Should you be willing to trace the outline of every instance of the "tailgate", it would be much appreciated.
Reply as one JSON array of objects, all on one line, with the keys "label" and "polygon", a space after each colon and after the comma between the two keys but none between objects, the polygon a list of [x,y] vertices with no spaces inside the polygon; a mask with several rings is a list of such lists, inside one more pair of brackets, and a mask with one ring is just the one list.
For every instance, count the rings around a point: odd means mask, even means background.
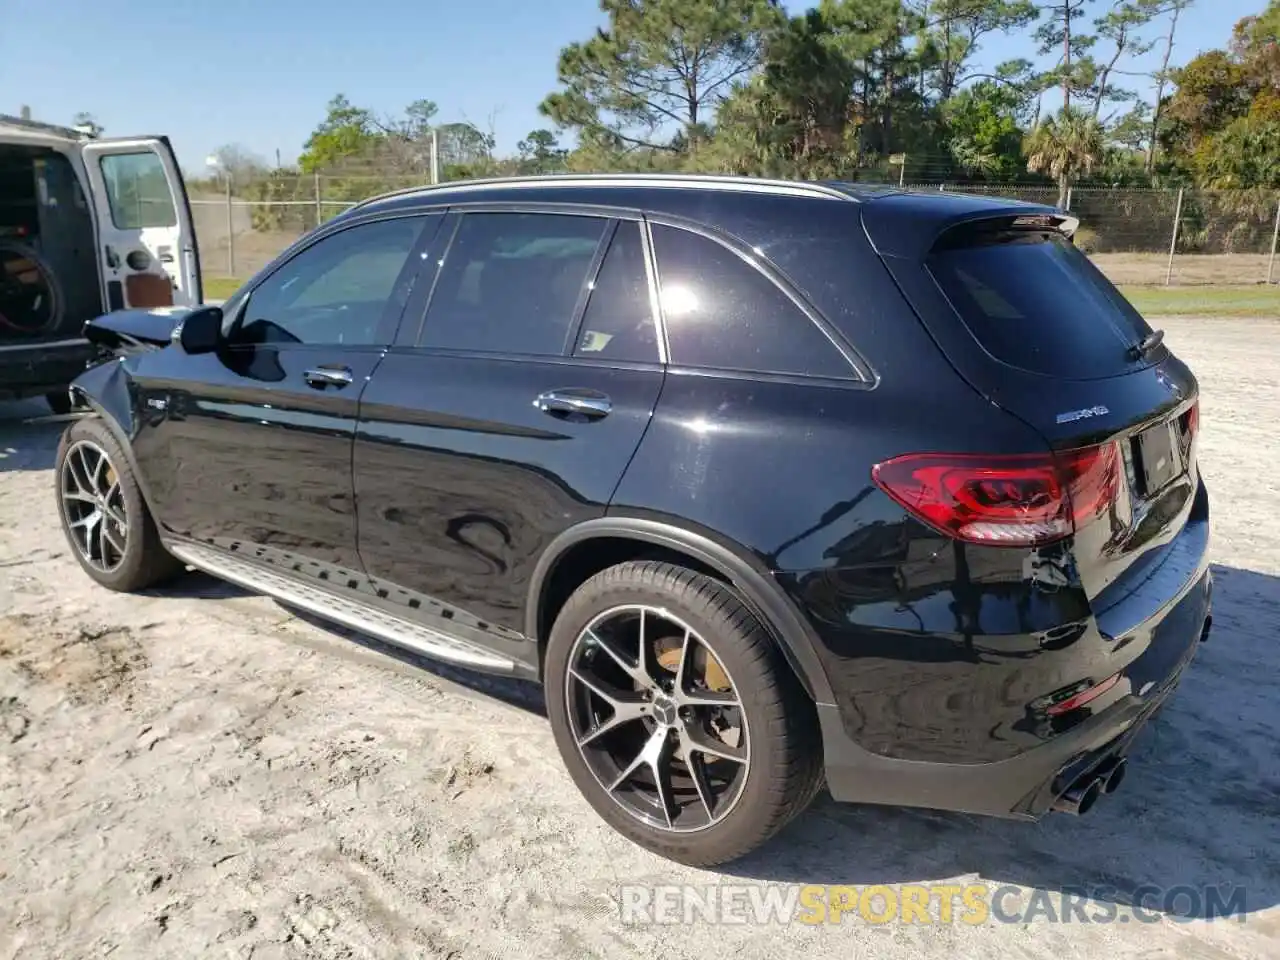
[{"label": "tailgate", "polygon": [[[1072,552],[1077,574],[1099,615],[1151,580],[1168,558],[1188,553],[1173,546],[1195,514],[1199,490],[1195,437],[1198,424],[1198,386],[1192,373],[1163,344],[1143,318],[1068,239],[1075,222],[1055,213],[991,203],[988,208],[943,225],[916,249],[881,250],[882,257],[929,332],[956,370],[982,394],[1035,428],[1058,455],[1095,447],[1097,511],[1077,523]],[[1157,578],[1167,593],[1168,577]],[[1152,595],[1153,604],[1169,599]]]}]

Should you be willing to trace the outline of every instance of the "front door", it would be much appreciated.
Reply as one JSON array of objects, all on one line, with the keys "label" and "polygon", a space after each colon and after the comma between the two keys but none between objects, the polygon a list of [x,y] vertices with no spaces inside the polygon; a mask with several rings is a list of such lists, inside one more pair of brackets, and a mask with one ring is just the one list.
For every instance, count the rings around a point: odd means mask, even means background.
[{"label": "front door", "polygon": [[399,605],[401,615],[535,666],[537,655],[523,633],[524,603],[533,569],[552,538],[575,523],[602,515],[650,420],[664,377],[646,271],[641,226],[637,221],[545,213],[477,213],[462,215],[441,265],[424,315],[418,294],[406,311],[398,345],[389,352],[364,394],[353,462],[358,505],[360,553],[377,595]]},{"label": "front door", "polygon": [[229,306],[224,344],[216,353],[191,356],[174,347],[147,355],[135,373],[143,425],[133,445],[159,520],[170,535],[193,540],[337,588],[349,587],[363,573],[357,555],[351,468],[352,443],[361,394],[391,341],[416,271],[408,264],[421,238],[440,218],[416,216],[368,221],[329,232],[291,258]]},{"label": "front door", "polygon": [[191,306],[202,302],[199,261],[193,223],[183,177],[167,138],[99,139],[83,146],[82,151],[97,226],[98,248],[104,300],[109,311],[128,307]]}]

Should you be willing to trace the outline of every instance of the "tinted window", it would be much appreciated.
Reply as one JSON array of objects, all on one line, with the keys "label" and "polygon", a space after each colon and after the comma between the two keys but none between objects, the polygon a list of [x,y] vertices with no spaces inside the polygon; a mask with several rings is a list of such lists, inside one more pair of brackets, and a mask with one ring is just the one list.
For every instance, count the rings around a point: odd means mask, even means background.
[{"label": "tinted window", "polygon": [[138,229],[152,227],[171,227],[177,225],[177,217],[167,175],[159,155],[149,150],[138,153],[106,155],[100,160],[112,221],[118,229]]},{"label": "tinted window", "polygon": [[427,219],[416,217],[367,223],[338,232],[305,249],[283,265],[252,292],[232,338],[237,343],[291,343],[371,345],[379,342],[378,328],[396,288],[396,283]]},{"label": "tinted window", "polygon": [[849,364],[830,341],[772,280],[721,244],[685,230],[655,225],[653,232],[660,283],[660,294],[672,364],[752,371],[840,377],[852,377]]},{"label": "tinted window", "polygon": [[1120,372],[1127,366],[1126,351],[1151,329],[1111,284],[1069,241],[1055,234],[1002,231],[969,238],[975,242],[931,253],[928,264],[934,277],[974,337],[996,360],[1034,372],[1065,377],[1088,377]]},{"label": "tinted window", "polygon": [[655,362],[659,359],[655,324],[651,307],[639,224],[624,221],[619,224],[592,288],[574,353],[579,356],[610,360]]},{"label": "tinted window", "polygon": [[600,218],[538,214],[494,214],[464,215],[449,248],[426,317],[422,345],[427,347],[547,355],[563,355],[577,306],[607,221]]}]

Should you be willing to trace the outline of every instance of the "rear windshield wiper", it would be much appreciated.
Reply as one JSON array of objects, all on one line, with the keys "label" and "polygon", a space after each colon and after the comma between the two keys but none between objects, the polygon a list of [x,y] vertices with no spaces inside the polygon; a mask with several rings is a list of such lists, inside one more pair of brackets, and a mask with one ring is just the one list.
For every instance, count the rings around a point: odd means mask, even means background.
[{"label": "rear windshield wiper", "polygon": [[1131,345],[1128,351],[1128,355],[1131,360],[1140,360],[1146,357],[1162,343],[1164,336],[1164,329],[1155,329],[1136,344]]}]

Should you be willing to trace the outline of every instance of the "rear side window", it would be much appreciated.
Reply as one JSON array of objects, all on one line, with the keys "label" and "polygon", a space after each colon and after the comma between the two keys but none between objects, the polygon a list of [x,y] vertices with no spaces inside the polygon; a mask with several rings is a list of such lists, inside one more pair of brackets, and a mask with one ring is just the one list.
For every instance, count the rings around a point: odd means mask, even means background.
[{"label": "rear side window", "polygon": [[421,345],[434,348],[561,356],[565,351],[577,305],[608,221],[602,218],[551,214],[479,213],[464,215],[448,250],[426,316]]},{"label": "rear side window", "polygon": [[1151,331],[1143,319],[1101,273],[1068,240],[1057,234],[1007,230],[972,235],[929,255],[928,266],[934,278],[976,340],[996,360],[1031,372],[1066,378],[1086,378],[1125,372],[1129,364],[1127,349]]},{"label": "rear side window", "polygon": [[853,378],[852,368],[832,342],[770,278],[732,251],[707,237],[669,226],[654,225],[653,235],[660,282],[660,296],[672,364],[754,372]]},{"label": "rear side window", "polygon": [[655,322],[651,306],[639,223],[623,220],[619,225],[592,288],[581,328],[574,351],[574,356],[621,361],[654,362],[659,360]]}]

